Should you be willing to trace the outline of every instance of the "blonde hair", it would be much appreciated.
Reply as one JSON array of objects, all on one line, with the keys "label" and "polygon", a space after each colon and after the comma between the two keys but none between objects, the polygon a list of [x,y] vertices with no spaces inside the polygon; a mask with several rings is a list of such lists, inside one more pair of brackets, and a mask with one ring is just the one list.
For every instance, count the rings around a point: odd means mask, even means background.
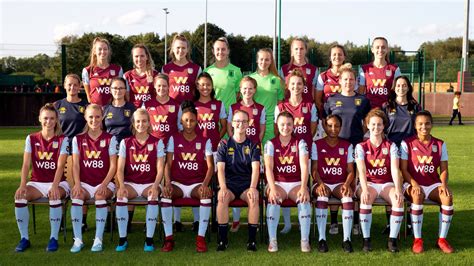
[{"label": "blonde hair", "polygon": [[[100,111],[101,115],[100,115],[103,120],[104,114],[103,110],[101,106],[97,104],[88,104],[84,112],[84,118],[86,119],[87,112],[91,110],[95,110]],[[84,133],[88,132],[90,128],[89,127],[87,123],[86,122],[83,132]],[[101,130],[103,126],[101,122]]]},{"label": "blonde hair", "polygon": [[[131,50],[132,61],[133,63],[133,51],[134,49],[138,49],[140,48],[144,50],[147,58],[146,66],[146,70],[153,70],[155,67],[155,65],[150,52],[148,48],[144,44],[140,43],[139,44],[135,44]],[[135,64],[134,63],[134,68],[136,68]]]},{"label": "blonde hair", "polygon": [[187,50],[186,57],[187,61],[192,62],[191,58],[190,57],[190,53],[189,48],[190,50],[190,44],[185,35],[181,34],[176,34],[173,38],[171,45],[171,48],[169,54],[173,61],[177,60],[174,54],[173,49],[176,40],[177,41],[181,41],[186,43],[188,51]]},{"label": "blonde hair", "polygon": [[[292,65],[294,61],[294,58],[292,54],[293,53],[293,49],[292,49],[295,42],[298,41],[303,42],[306,52],[307,54],[308,50],[308,46],[307,43],[303,38],[297,37],[292,40],[290,47],[290,60],[289,64]],[[309,63],[309,59],[305,56],[305,59],[306,63]]]},{"label": "blonde hair", "polygon": [[271,59],[271,62],[269,68],[269,72],[276,76],[281,78],[279,75],[279,74],[276,67],[274,58],[273,57],[273,52],[271,48],[262,48],[258,50],[257,55],[257,61],[260,53],[264,53],[265,52],[269,54]]},{"label": "blonde hair", "polygon": [[57,136],[61,135],[62,133],[62,129],[60,124],[58,112],[53,103],[46,103],[45,105],[41,107],[39,113],[39,117],[38,117],[40,121],[42,111],[49,111],[54,112],[54,113],[56,117],[56,124],[54,128],[54,135]]},{"label": "blonde hair", "polygon": [[352,68],[352,64],[350,63],[346,63],[342,65],[338,70],[339,76],[343,75],[342,74],[347,72],[352,74],[354,77],[354,78],[356,77],[356,73],[355,72]]},{"label": "blonde hair", "polygon": [[66,80],[69,78],[71,78],[77,80],[78,84],[81,85],[81,81],[80,77],[76,74],[70,73],[71,74],[67,74],[64,79],[63,85],[65,88],[66,84]]},{"label": "blonde hair", "polygon": [[139,108],[133,114],[131,118],[131,130],[133,135],[136,135],[137,132],[134,126],[135,122],[135,117],[139,115],[144,115],[146,116],[149,123],[148,130],[147,128],[147,132],[149,135],[152,131],[152,127],[151,126],[149,113],[145,110],[147,109]]},{"label": "blonde hair", "polygon": [[102,42],[100,43],[105,43],[108,47],[108,57],[107,59],[109,63],[111,61],[112,51],[110,43],[107,39],[99,37],[97,37],[93,40],[92,45],[90,52],[90,62],[89,66],[94,67],[97,65],[97,55],[95,54],[95,50],[97,43]]},{"label": "blonde hair", "polygon": [[165,80],[169,87],[169,77],[168,75],[163,73],[160,73],[154,77],[153,83],[154,85],[157,81],[157,80],[161,79]]}]

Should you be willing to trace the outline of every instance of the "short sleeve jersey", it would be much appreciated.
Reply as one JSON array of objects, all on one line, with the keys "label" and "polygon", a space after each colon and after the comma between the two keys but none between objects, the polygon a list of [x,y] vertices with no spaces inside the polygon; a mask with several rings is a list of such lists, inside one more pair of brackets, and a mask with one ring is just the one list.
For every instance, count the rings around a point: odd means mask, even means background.
[{"label": "short sleeve jersey", "polygon": [[314,142],[313,142],[311,159],[317,162],[318,173],[322,181],[327,184],[336,184],[345,182],[348,174],[347,169],[348,164],[353,162],[353,146],[347,141],[340,139],[336,146],[333,147],[329,145],[325,139],[320,139]]},{"label": "short sleeve jersey", "polygon": [[186,140],[182,134],[176,133],[170,139],[167,148],[167,153],[173,153],[173,158],[171,162],[171,180],[186,185],[190,185],[203,182],[208,170],[206,156],[212,156],[212,149],[210,140],[198,135],[191,141]]},{"label": "short sleeve jersey", "polygon": [[158,138],[163,140],[164,144],[166,145],[170,136],[178,132],[178,124],[181,117],[181,109],[179,103],[174,100],[175,99],[170,98],[166,103],[161,103],[155,99],[153,99],[145,103],[145,107],[149,114],[150,118],[150,123],[152,127],[152,135]]},{"label": "short sleeve jersey", "polygon": [[54,102],[54,105],[59,114],[59,119],[63,133],[66,136],[71,140],[75,136],[83,131],[86,124],[84,113],[88,103],[85,99],[75,103],[68,102],[66,98]]},{"label": "short sleeve jersey", "polygon": [[163,66],[162,72],[168,74],[169,78],[169,96],[174,99],[178,102],[182,102],[185,100],[193,100],[194,95],[196,88],[196,81],[197,77],[202,71],[200,66],[194,63],[190,62],[182,66],[178,66],[173,61]]},{"label": "short sleeve jersey", "polygon": [[362,66],[361,71],[359,75],[359,86],[366,86],[366,96],[370,102],[372,109],[377,107],[381,108],[383,104],[388,101],[388,93],[392,86],[392,84],[395,78],[401,75],[399,67],[393,64],[388,64],[381,68],[378,68],[373,65],[373,62]]},{"label": "short sleeve jersey", "polygon": [[72,153],[79,155],[80,175],[80,181],[88,184],[92,186],[98,186],[106,177],[110,167],[110,156],[117,155],[118,144],[115,137],[104,131],[96,140],[92,139],[88,133],[78,134],[73,140]]},{"label": "short sleeve jersey", "polygon": [[211,75],[213,81],[213,85],[215,92],[215,98],[223,103],[227,111],[231,104],[236,103],[236,95],[239,91],[239,83],[242,78],[242,74],[241,69],[230,63],[223,68],[217,68],[214,64],[206,68],[204,71]]},{"label": "short sleeve jersey", "polygon": [[[68,155],[68,138],[63,135],[53,137],[49,140],[44,139],[41,134],[41,132],[37,132],[29,135],[26,139],[25,146],[25,152],[31,153],[32,166],[31,181],[40,182],[53,182],[58,165],[58,160],[60,155]],[[64,174],[60,181],[66,180]]]},{"label": "short sleeve jersey", "polygon": [[289,142],[285,147],[281,142],[279,136],[274,138],[266,143],[265,148],[264,155],[273,157],[274,166],[273,171],[275,181],[280,182],[296,182],[301,181],[301,176],[300,157],[308,154],[307,145],[304,140],[299,140],[293,136]]},{"label": "short sleeve jersey", "polygon": [[370,110],[370,104],[366,97],[357,93],[353,96],[345,96],[341,94],[335,94],[329,97],[324,106],[326,116],[330,114],[338,114],[342,119],[342,125],[339,137],[349,141],[351,144],[355,145],[363,140],[364,133],[363,130],[363,120]]},{"label": "short sleeve jersey", "polygon": [[155,181],[157,173],[157,159],[165,156],[163,141],[151,135],[147,139],[143,144],[139,143],[135,136],[130,137],[121,141],[119,152],[119,157],[125,158],[124,181],[127,182],[132,182],[138,184],[149,184]]},{"label": "short sleeve jersey", "polygon": [[307,63],[307,64],[301,66],[297,66],[293,64],[286,64],[281,67],[280,74],[287,84],[288,82],[288,76],[290,72],[295,69],[298,69],[302,71],[306,81],[306,85],[303,91],[303,101],[313,102],[313,92],[316,87],[318,75],[318,68],[311,64]]},{"label": "short sleeve jersey", "polygon": [[234,185],[239,186],[243,183],[250,183],[252,174],[252,162],[260,162],[260,155],[261,153],[260,146],[251,142],[248,138],[242,143],[235,142],[232,137],[227,140],[222,140],[219,144],[217,152],[217,163],[221,162],[225,163],[225,171],[226,183],[230,186]]},{"label": "short sleeve jersey", "polygon": [[365,164],[366,168],[366,173],[367,181],[378,184],[382,184],[390,182],[393,182],[391,171],[391,159],[398,159],[398,149],[395,144],[388,140],[384,139],[382,143],[377,147],[371,144],[369,139],[361,143],[356,145],[355,158],[357,160],[363,160]]},{"label": "short sleeve jersey", "polygon": [[131,127],[131,117],[136,110],[135,105],[127,101],[124,106],[119,107],[115,107],[111,104],[104,106],[104,122],[107,132],[111,134],[116,137],[119,144],[122,139],[132,136]]},{"label": "short sleeve jersey", "polygon": [[334,94],[339,93],[341,92],[341,88],[339,82],[339,75],[336,75],[329,69],[320,74],[318,78],[317,86],[317,90],[323,92],[323,103],[325,103],[330,96]]},{"label": "short sleeve jersey", "polygon": [[220,125],[219,120],[228,118],[225,112],[225,107],[221,101],[217,100],[212,100],[206,103],[198,101],[194,102],[198,115],[197,117],[198,123],[196,130],[197,134],[207,139],[208,137],[211,141],[212,145],[212,150],[216,152],[220,139]]},{"label": "short sleeve jersey", "polygon": [[152,99],[156,98],[156,93],[153,82],[153,78],[158,75],[158,71],[154,70],[152,72],[152,77],[148,78],[146,74],[142,75],[137,74],[135,70],[131,70],[124,73],[124,78],[127,82],[127,86],[128,88],[130,101],[136,108],[140,108],[146,102]]},{"label": "short sleeve jersey", "polygon": [[228,117],[227,122],[231,123],[233,116],[234,112],[238,110],[243,110],[249,114],[249,118],[248,127],[246,131],[246,135],[252,142],[257,143],[261,143],[259,138],[260,132],[260,124],[266,124],[265,118],[266,114],[265,109],[261,104],[255,103],[250,106],[244,106],[239,102],[234,104],[229,108]]},{"label": "short sleeve jersey", "polygon": [[448,161],[448,157],[446,145],[442,140],[432,137],[430,142],[426,144],[421,143],[415,135],[402,141],[401,148],[401,159],[408,161],[408,170],[411,175],[419,185],[428,186],[441,182],[438,172],[441,161]]},{"label": "short sleeve jersey", "polygon": [[296,138],[305,140],[306,143],[312,143],[312,139],[311,124],[317,122],[317,110],[315,104],[311,102],[306,102],[303,100],[299,105],[295,106],[291,105],[289,101],[286,100],[278,104],[275,110],[275,123],[279,113],[286,111],[293,115],[294,119],[294,134]]},{"label": "short sleeve jersey", "polygon": [[99,104],[100,106],[104,106],[109,103],[112,97],[110,93],[110,88],[113,77],[114,78],[123,76],[123,71],[121,67],[114,64],[110,64],[107,68],[103,69],[99,67],[93,67],[89,66],[84,68],[82,74],[83,83],[90,86],[90,95],[91,103]]},{"label": "short sleeve jersey", "polygon": [[415,122],[415,115],[420,109],[419,105],[415,105],[413,110],[408,111],[408,105],[399,105],[397,104],[395,109],[390,108],[386,102],[382,109],[385,113],[389,120],[389,124],[386,130],[387,136],[389,140],[395,143],[399,146],[402,140],[415,134],[415,130],[414,126]]}]

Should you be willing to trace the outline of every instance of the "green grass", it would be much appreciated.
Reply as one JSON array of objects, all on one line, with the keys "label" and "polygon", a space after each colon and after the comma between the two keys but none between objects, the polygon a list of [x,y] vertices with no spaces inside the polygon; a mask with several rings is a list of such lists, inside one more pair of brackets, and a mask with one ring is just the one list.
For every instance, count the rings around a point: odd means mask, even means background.
[{"label": "green grass", "polygon": [[[374,215],[372,233],[374,251],[368,255],[361,252],[361,236],[353,236],[354,254],[343,254],[341,247],[341,234],[334,236],[328,234],[330,252],[322,255],[314,251],[309,254],[302,254],[299,249],[299,232],[295,224],[290,235],[279,235],[279,253],[269,254],[264,243],[259,243],[259,252],[249,254],[245,249],[247,231],[245,226],[236,234],[230,233],[230,246],[226,252],[219,253],[215,251],[216,234],[212,234],[212,240],[209,246],[209,252],[205,254],[196,254],[194,245],[195,237],[188,227],[186,232],[177,234],[175,250],[170,253],[163,253],[158,250],[150,254],[143,253],[143,224],[134,224],[133,233],[129,235],[129,249],[124,253],[119,254],[114,251],[116,242],[110,242],[110,234],[105,234],[104,239],[105,252],[97,254],[89,252],[94,235],[94,227],[93,223],[94,209],[91,208],[88,219],[91,229],[83,235],[86,246],[80,254],[72,254],[68,251],[72,244],[71,226],[70,217],[67,217],[68,234],[66,244],[60,239],[60,250],[54,253],[46,253],[45,249],[49,236],[48,208],[44,207],[37,208],[37,235],[33,234],[31,218],[30,216],[30,239],[33,246],[23,254],[16,254],[13,250],[19,239],[19,234],[14,217],[13,195],[18,186],[24,140],[27,134],[38,129],[28,128],[16,128],[0,129],[0,186],[3,196],[0,200],[0,265],[23,264],[35,264],[39,265],[50,264],[153,264],[253,264],[272,265],[316,264],[402,264],[472,265],[474,261],[474,232],[472,194],[474,187],[471,164],[474,160],[474,127],[470,126],[459,127],[437,126],[434,130],[434,135],[447,141],[449,155],[450,185],[454,194],[455,213],[448,239],[457,252],[450,255],[442,254],[435,246],[438,228],[438,207],[425,207],[425,213],[423,231],[425,242],[425,253],[421,255],[413,255],[410,249],[412,241],[411,237],[400,240],[401,252],[397,254],[390,254],[385,249],[386,237],[380,234],[385,224],[384,210],[380,207],[374,208]],[[144,221],[144,208],[138,208],[135,220]],[[191,221],[190,209],[183,209],[183,221]],[[293,209],[292,222],[298,221]],[[157,247],[161,244],[155,235]],[[245,219],[245,210],[241,216]],[[316,245],[313,238],[313,250]]]}]

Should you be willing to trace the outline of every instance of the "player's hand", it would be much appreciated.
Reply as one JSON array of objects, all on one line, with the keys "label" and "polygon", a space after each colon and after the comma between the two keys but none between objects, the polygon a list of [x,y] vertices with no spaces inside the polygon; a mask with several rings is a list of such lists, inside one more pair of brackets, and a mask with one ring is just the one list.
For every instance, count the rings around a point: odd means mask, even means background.
[{"label": "player's hand", "polygon": [[452,195],[452,194],[447,185],[446,184],[442,184],[439,188],[439,190],[440,196],[444,194],[447,197],[451,197]]},{"label": "player's hand", "polygon": [[53,184],[49,190],[48,193],[48,198],[51,200],[56,200],[60,199],[60,193],[58,185]]},{"label": "player's hand", "polygon": [[15,199],[18,200],[22,199],[26,199],[26,194],[27,190],[26,186],[20,186],[16,191],[15,195]]},{"label": "player's hand", "polygon": [[269,188],[268,199],[269,203],[272,204],[276,204],[281,203],[281,199],[279,194],[277,190],[275,188],[274,190],[270,189]]},{"label": "player's hand", "polygon": [[147,196],[153,200],[157,200],[160,192],[159,186],[152,185],[152,187],[148,190],[148,194]]},{"label": "player's hand", "polygon": [[370,194],[368,190],[362,190],[360,197],[361,197],[361,203],[364,204],[368,204],[368,203],[370,199]]},{"label": "player's hand", "polygon": [[211,189],[206,185],[202,184],[199,188],[199,190],[198,190],[201,197],[201,199],[207,199],[211,197],[212,195]]},{"label": "player's hand", "polygon": [[221,188],[218,193],[218,200],[223,202],[224,200],[230,192],[226,187],[222,188]]},{"label": "player's hand", "polygon": [[323,183],[322,183],[318,184],[318,185],[316,189],[316,192],[318,196],[324,196],[326,197],[330,195],[330,191],[327,186]]},{"label": "player's hand", "polygon": [[421,187],[417,184],[419,183],[413,183],[415,184],[411,184],[412,189],[411,187],[411,189],[412,195],[419,196],[421,193]]},{"label": "player's hand", "polygon": [[97,189],[96,193],[97,195],[101,195],[105,196],[107,192],[107,185],[105,184],[100,184]]},{"label": "player's hand", "polygon": [[76,186],[75,184],[72,190],[72,198],[75,198],[76,199],[80,197],[81,192],[82,188],[81,188],[80,184],[77,184]]},{"label": "player's hand", "polygon": [[173,187],[171,183],[166,183],[164,187],[162,193],[165,198],[171,198],[173,193]]},{"label": "player's hand", "polygon": [[350,184],[344,183],[341,188],[341,192],[344,197],[352,197],[353,193],[352,189]]},{"label": "player's hand", "polygon": [[395,199],[397,202],[399,206],[403,206],[404,198],[404,196],[402,192],[398,190],[395,190],[395,195],[394,193]]},{"label": "player's hand", "polygon": [[258,199],[258,190],[255,188],[249,188],[247,192],[247,196],[249,200],[255,203]]},{"label": "player's hand", "polygon": [[153,83],[153,70],[149,69],[151,70],[147,70],[146,73],[146,78],[148,83]]},{"label": "player's hand", "polygon": [[128,200],[128,190],[124,187],[120,187],[117,192],[117,198],[120,199],[127,198]]},{"label": "player's hand", "polygon": [[297,202],[300,203],[304,203],[309,201],[309,194],[308,189],[305,185],[301,185],[301,187],[297,194]]}]

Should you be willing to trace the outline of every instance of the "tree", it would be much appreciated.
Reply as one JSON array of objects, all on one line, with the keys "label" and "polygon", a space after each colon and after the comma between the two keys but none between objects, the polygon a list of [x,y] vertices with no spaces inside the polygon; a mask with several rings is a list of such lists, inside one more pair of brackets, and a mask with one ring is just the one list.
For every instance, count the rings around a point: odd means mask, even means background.
[{"label": "tree", "polygon": [[[195,63],[203,65],[204,59],[203,61],[204,55],[204,24],[200,24],[197,28],[192,34],[191,38],[191,42],[193,47],[193,56],[195,50],[195,56],[192,57],[195,58]],[[215,40],[216,40],[220,37],[226,36],[226,32],[222,29],[216,25],[211,23],[207,23],[207,65],[210,66],[212,61],[213,63],[212,47],[211,47]]]}]

